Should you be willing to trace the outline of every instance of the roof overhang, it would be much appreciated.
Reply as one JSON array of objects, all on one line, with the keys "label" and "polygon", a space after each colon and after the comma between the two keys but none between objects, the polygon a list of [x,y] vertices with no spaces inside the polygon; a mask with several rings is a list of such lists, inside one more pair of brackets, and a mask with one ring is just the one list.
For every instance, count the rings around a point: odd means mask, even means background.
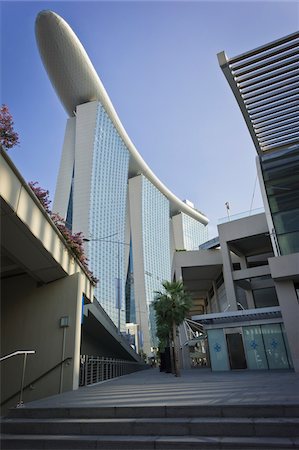
[{"label": "roof overhang", "polygon": [[272,307],[268,308],[264,308],[252,309],[233,311],[228,311],[220,313],[208,314],[193,316],[191,319],[205,326],[215,325],[226,326],[231,325],[236,325],[245,322],[252,322],[276,319],[281,319],[281,311],[280,307]]},{"label": "roof overhang", "polygon": [[143,362],[141,358],[128,343],[124,336],[119,333],[115,325],[95,298],[93,303],[84,306],[84,312],[83,329],[95,339],[105,343],[106,353],[109,353],[109,357],[135,361],[140,363]]},{"label": "roof overhang", "polygon": [[299,32],[297,32],[232,58],[228,58],[224,51],[218,54],[218,60],[221,68],[235,96],[244,118],[258,154],[262,155],[266,152],[287,148],[299,143]]}]

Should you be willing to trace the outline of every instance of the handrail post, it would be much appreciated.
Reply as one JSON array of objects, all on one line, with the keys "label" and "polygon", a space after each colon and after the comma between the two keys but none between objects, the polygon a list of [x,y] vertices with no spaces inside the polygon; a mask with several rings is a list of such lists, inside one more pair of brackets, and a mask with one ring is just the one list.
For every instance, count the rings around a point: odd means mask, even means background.
[{"label": "handrail post", "polygon": [[87,383],[88,371],[88,355],[86,355],[85,358],[85,386],[87,386],[88,382]]},{"label": "handrail post", "polygon": [[19,404],[18,402],[17,407],[22,407],[24,406],[23,399],[23,393],[24,385],[25,375],[26,365],[27,357],[27,353],[24,353],[23,368],[22,373],[21,386],[20,393]]}]

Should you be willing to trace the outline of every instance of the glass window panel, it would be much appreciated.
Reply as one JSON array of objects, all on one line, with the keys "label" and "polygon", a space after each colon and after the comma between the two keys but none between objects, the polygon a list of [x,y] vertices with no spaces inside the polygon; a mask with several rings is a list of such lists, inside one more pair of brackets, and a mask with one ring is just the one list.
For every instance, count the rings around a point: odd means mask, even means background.
[{"label": "glass window panel", "polygon": [[272,213],[291,210],[299,208],[299,193],[296,189],[295,191],[289,191],[289,192],[274,196],[269,196],[269,202]]},{"label": "glass window panel", "polygon": [[277,235],[281,253],[283,255],[299,252],[299,233],[297,230],[297,232],[280,235]]},{"label": "glass window panel", "polygon": [[277,234],[282,234],[291,232],[295,231],[299,231],[299,208],[290,211],[286,211],[273,214],[273,218],[276,231]]},{"label": "glass window panel", "polygon": [[171,279],[170,241],[169,224],[169,200],[148,180],[142,175],[142,229],[143,251],[145,275],[145,283],[146,301],[149,307],[149,327],[153,346],[157,346],[155,315],[151,304],[154,298],[154,291],[160,291],[162,281]]},{"label": "glass window panel", "polygon": [[[107,240],[125,242],[125,234],[124,225],[126,221],[127,207],[127,185],[129,161],[130,155],[113,124],[100,102],[98,105],[94,138],[93,158],[91,184],[89,228],[89,235],[98,240],[117,232],[115,237]],[[125,319],[124,296],[125,289],[126,271],[124,253],[125,245],[119,244],[119,254],[117,243],[104,241],[90,241],[89,246],[89,256],[91,269],[100,282],[95,289],[95,296],[117,326],[118,320],[118,312],[116,299],[117,293],[115,286],[115,280],[119,275],[121,280],[121,301],[122,305],[121,318],[121,328],[124,329]],[[118,261],[120,274],[118,274]]]},{"label": "glass window panel", "polygon": [[184,245],[184,250],[198,250],[199,245],[207,241],[208,239],[208,228],[193,218],[181,212],[182,216],[182,222]]},{"label": "glass window panel", "polygon": [[267,193],[270,195],[278,195],[282,193],[286,193],[287,191],[291,191],[298,190],[299,184],[299,174],[293,173],[293,172],[289,174],[284,178],[276,179],[272,181],[269,181],[265,183]]},{"label": "glass window panel", "polygon": [[283,337],[281,329],[280,324],[271,324],[267,325],[263,325],[261,326],[264,342],[266,352],[269,366],[270,369],[285,369],[289,368],[289,365],[287,356]]},{"label": "glass window panel", "polygon": [[226,341],[223,329],[213,329],[208,331],[208,339],[212,370],[217,371],[230,370]]},{"label": "glass window panel", "polygon": [[274,306],[278,306],[279,304],[276,292],[275,287],[269,287],[267,288],[260,289],[254,290],[252,291],[254,299],[254,303],[256,308],[261,308]]},{"label": "glass window panel", "polygon": [[260,326],[255,326],[243,327],[243,337],[247,360],[247,365],[249,369],[256,370],[268,369],[267,357],[265,352],[262,334]]}]

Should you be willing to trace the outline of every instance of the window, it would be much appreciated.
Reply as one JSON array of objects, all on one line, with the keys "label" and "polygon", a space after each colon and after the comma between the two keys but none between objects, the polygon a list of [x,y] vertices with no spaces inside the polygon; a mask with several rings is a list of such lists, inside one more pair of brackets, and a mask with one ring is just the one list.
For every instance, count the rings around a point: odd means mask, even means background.
[{"label": "window", "polygon": [[266,288],[253,290],[252,292],[253,294],[255,306],[257,308],[262,308],[267,307],[278,306],[279,304],[276,292],[275,287],[268,287]]}]

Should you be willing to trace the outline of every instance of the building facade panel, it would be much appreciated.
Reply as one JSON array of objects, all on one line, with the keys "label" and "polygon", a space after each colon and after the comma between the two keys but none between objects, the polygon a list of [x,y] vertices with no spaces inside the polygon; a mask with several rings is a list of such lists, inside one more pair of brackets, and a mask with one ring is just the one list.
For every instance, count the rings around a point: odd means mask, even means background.
[{"label": "building facade panel", "polygon": [[144,276],[146,300],[148,306],[150,335],[153,346],[157,347],[158,343],[156,337],[155,316],[152,306],[152,302],[154,298],[154,292],[162,289],[162,281],[170,281],[171,277],[170,242],[169,223],[170,219],[169,202],[167,198],[149,181],[144,177],[142,177],[142,232],[144,263]]},{"label": "building facade panel", "polygon": [[120,292],[121,302],[120,307],[121,329],[124,329],[125,321],[125,305],[124,301],[126,276],[125,259],[125,227],[127,211],[127,186],[129,159],[129,153],[106,112],[101,104],[97,102],[96,123],[94,134],[93,155],[91,173],[91,185],[89,215],[89,236],[96,240],[89,243],[88,255],[91,269],[99,281],[95,294],[101,304],[114,322],[118,325],[118,311],[116,279],[120,278]]}]

